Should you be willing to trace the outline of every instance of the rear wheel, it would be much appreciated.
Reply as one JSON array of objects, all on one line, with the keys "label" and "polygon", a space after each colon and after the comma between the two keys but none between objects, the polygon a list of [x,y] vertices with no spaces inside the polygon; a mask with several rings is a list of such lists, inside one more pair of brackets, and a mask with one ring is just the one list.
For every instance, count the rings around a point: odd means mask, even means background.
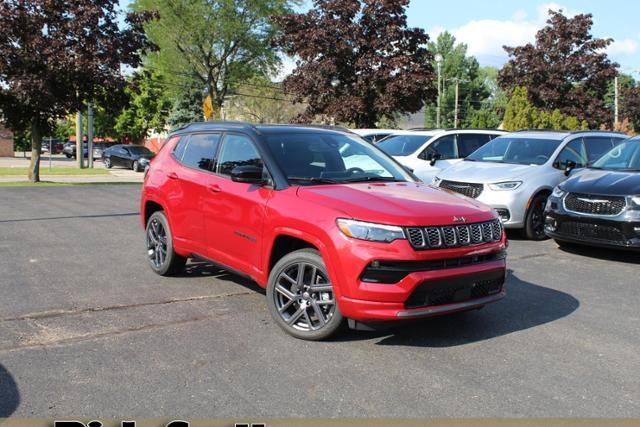
[{"label": "rear wheel", "polygon": [[149,264],[154,272],[160,275],[165,276],[176,274],[184,270],[186,258],[179,255],[174,251],[172,237],[167,219],[163,211],[157,211],[151,215],[147,223],[146,234],[146,245]]},{"label": "rear wheel", "polygon": [[543,194],[539,195],[535,196],[526,214],[525,227],[525,234],[528,239],[538,241],[548,239],[544,231],[544,211],[548,196]]},{"label": "rear wheel", "polygon": [[105,157],[107,158],[104,158],[104,164],[106,168],[111,168],[112,166],[111,159],[109,157]]},{"label": "rear wheel", "polygon": [[272,316],[276,322],[284,331],[297,338],[308,340],[321,340],[327,338],[337,332],[343,323],[343,318],[338,308],[334,291],[328,276],[324,262],[318,251],[310,249],[302,249],[286,255],[276,263],[270,274],[267,290],[267,303]]},{"label": "rear wheel", "polygon": [[134,162],[133,160],[132,167],[133,171],[138,172],[140,172],[139,164],[137,160],[135,160]]}]

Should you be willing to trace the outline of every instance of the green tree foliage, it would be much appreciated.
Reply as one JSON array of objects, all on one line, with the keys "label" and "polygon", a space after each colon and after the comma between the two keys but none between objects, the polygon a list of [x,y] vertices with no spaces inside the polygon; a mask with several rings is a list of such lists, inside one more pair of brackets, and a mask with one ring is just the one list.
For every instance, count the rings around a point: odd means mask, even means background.
[{"label": "green tree foliage", "polygon": [[605,49],[613,40],[595,38],[591,35],[592,15],[583,13],[570,19],[559,12],[550,11],[547,26],[537,32],[535,44],[516,47],[504,47],[511,58],[500,72],[498,80],[502,88],[510,92],[517,86],[525,86],[528,90],[529,97],[534,107],[550,111],[559,109],[562,114],[576,117],[580,120],[586,120],[593,128],[609,121],[610,115],[605,103],[605,97],[608,86],[616,74],[617,64],[609,61]]},{"label": "green tree foliage", "polygon": [[515,131],[525,129],[544,129],[567,130],[577,130],[586,124],[586,122],[580,123],[576,117],[563,115],[559,109],[555,109],[551,112],[539,109],[534,106],[529,99],[528,91],[525,87],[519,86],[514,89],[511,97],[508,101],[504,117],[503,128],[508,131]]},{"label": "green tree foliage", "polygon": [[302,122],[309,122],[322,115],[332,117],[339,122],[352,123],[358,127],[374,127],[383,116],[391,117],[395,113],[415,113],[421,109],[425,100],[432,100],[435,94],[434,76],[431,53],[424,47],[428,40],[427,34],[421,29],[408,27],[406,14],[407,0],[384,1],[358,0],[314,0],[312,9],[306,13],[286,15],[275,19],[283,34],[275,41],[288,55],[298,58],[297,67],[284,82],[286,92],[292,94],[297,102],[307,102],[306,112],[297,119]]},{"label": "green tree foliage", "polygon": [[[230,88],[244,81],[257,73],[266,75],[275,72],[280,62],[277,52],[268,45],[275,32],[270,17],[290,13],[291,0],[135,0],[131,7],[137,11],[156,11],[160,17],[145,26],[146,34],[160,49],[147,57],[147,65],[160,73],[170,83],[167,87],[179,104],[186,101],[181,92],[198,82],[202,90],[211,97],[214,113],[218,115]],[[181,116],[186,110],[179,108],[173,116]]]},{"label": "green tree foliage", "polygon": [[[486,81],[487,75],[480,67],[476,58],[467,55],[467,44],[457,43],[455,37],[450,33],[445,31],[439,35],[436,41],[428,44],[430,50],[434,56],[438,54],[442,55],[441,75],[443,80],[443,91],[441,101],[441,127],[454,127],[455,105],[455,85],[457,80],[459,87],[458,114],[459,119],[458,126],[467,127],[480,116],[488,117],[490,112],[484,112],[479,115],[474,111],[484,107],[488,108],[487,103],[492,93],[489,86],[490,82]],[[435,127],[437,120],[437,102],[432,102],[426,105],[425,114],[425,127]],[[435,60],[432,65],[436,67]]]},{"label": "green tree foliage", "polygon": [[147,71],[142,71],[131,78],[130,83],[126,90],[129,100],[128,104],[115,119],[113,127],[120,138],[127,138],[136,141],[143,140],[151,129],[163,130],[166,125],[168,113],[172,103],[165,94],[165,89],[161,75]]},{"label": "green tree foliage", "polygon": [[124,81],[121,72],[121,64],[137,67],[140,63],[140,51],[148,46],[142,28],[144,21],[149,18],[149,14],[129,14],[126,19],[127,29],[119,28],[117,12],[118,0],[77,0],[70,2],[42,0],[3,0],[0,5],[0,108],[9,127],[15,132],[30,130],[32,142],[32,152],[29,179],[34,182],[39,181],[39,164],[42,136],[51,130],[56,118],[64,117],[68,112],[83,109],[87,100],[99,100],[104,106],[120,99],[116,94],[123,89]]}]

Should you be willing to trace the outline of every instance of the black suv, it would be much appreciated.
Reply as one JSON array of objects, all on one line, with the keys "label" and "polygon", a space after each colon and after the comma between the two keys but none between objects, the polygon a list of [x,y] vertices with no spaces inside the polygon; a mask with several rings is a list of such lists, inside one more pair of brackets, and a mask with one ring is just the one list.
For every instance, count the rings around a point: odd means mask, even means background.
[{"label": "black suv", "polygon": [[561,246],[567,243],[576,243],[598,246],[640,250],[640,136],[619,144],[585,169],[577,171],[566,181],[555,188],[548,201],[545,214],[545,233],[555,239]]}]

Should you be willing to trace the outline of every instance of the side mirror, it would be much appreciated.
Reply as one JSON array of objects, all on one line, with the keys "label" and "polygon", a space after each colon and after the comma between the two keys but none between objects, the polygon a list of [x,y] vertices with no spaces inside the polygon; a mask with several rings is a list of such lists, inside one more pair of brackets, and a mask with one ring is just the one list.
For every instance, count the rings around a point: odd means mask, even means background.
[{"label": "side mirror", "polygon": [[572,161],[567,161],[565,165],[564,174],[565,176],[569,176],[572,170],[576,168],[577,166],[576,162]]},{"label": "side mirror", "polygon": [[263,168],[253,165],[244,165],[235,167],[231,172],[231,177],[232,181],[237,182],[257,184],[263,184],[267,181],[263,177]]},{"label": "side mirror", "polygon": [[433,166],[437,163],[436,162],[442,158],[442,156],[441,154],[436,152],[437,153],[430,154],[428,157],[429,162],[430,160],[430,165]]}]

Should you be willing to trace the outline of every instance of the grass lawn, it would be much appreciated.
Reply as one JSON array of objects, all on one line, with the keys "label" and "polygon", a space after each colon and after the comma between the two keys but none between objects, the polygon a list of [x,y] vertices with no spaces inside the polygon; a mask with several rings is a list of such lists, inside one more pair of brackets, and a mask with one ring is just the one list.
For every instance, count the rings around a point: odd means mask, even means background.
[{"label": "grass lawn", "polygon": [[49,181],[42,181],[38,183],[34,183],[26,181],[15,181],[11,182],[0,182],[0,188],[7,187],[57,187],[76,186],[99,185],[141,185],[140,183],[118,182],[106,182],[84,183],[53,182]]},{"label": "grass lawn", "polygon": [[[90,168],[81,169],[73,167],[53,167],[50,171],[48,167],[40,165],[40,175],[109,175],[109,170],[102,168],[98,168],[88,169]],[[0,176],[24,176],[28,175],[28,168],[18,167],[0,167]]]}]

